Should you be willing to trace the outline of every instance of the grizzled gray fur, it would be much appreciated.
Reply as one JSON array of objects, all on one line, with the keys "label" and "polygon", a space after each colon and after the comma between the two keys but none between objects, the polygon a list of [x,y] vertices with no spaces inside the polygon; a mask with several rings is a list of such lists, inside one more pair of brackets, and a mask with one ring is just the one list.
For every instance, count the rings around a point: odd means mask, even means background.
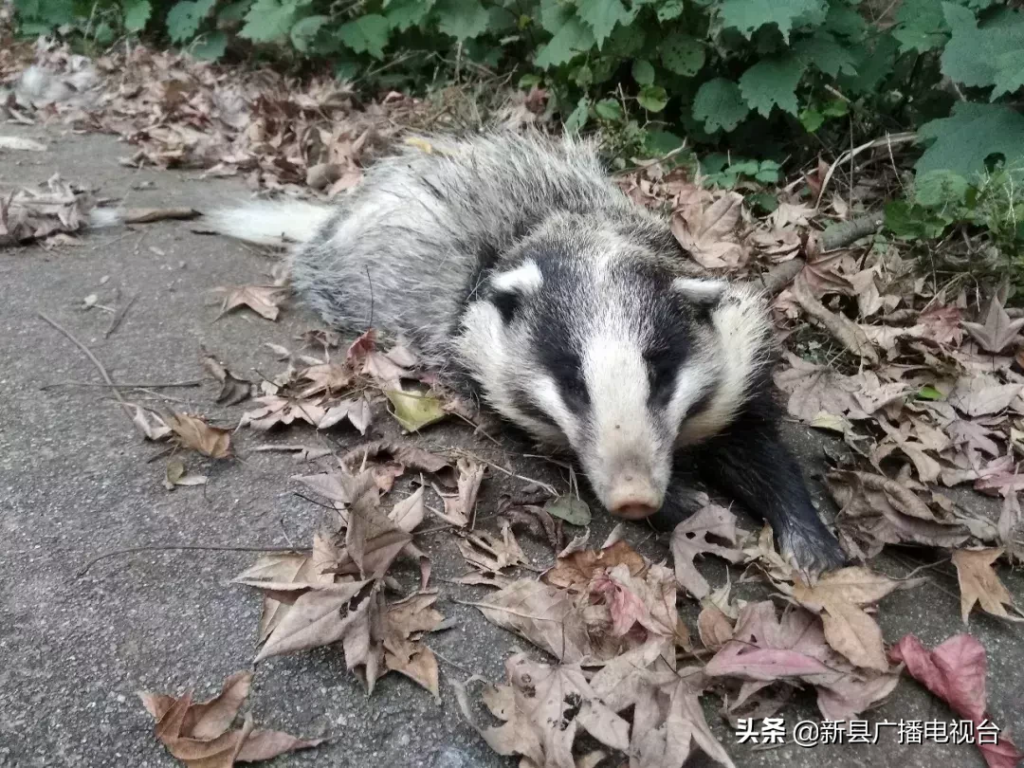
[{"label": "grizzled gray fur", "polygon": [[545,445],[570,449],[580,462],[599,500],[611,513],[629,519],[676,520],[694,504],[688,472],[715,485],[770,521],[782,548],[802,566],[815,570],[840,565],[845,557],[813,509],[797,465],[779,439],[769,374],[773,334],[765,300],[749,286],[705,275],[680,247],[663,219],[628,200],[607,178],[591,145],[571,140],[556,142],[531,134],[496,133],[462,139],[429,137],[370,167],[362,184],[333,208],[300,203],[256,203],[215,213],[209,218],[217,231],[257,243],[293,242],[291,270],[294,290],[332,326],[360,331],[372,325],[406,336],[428,361],[474,384],[485,402]]}]

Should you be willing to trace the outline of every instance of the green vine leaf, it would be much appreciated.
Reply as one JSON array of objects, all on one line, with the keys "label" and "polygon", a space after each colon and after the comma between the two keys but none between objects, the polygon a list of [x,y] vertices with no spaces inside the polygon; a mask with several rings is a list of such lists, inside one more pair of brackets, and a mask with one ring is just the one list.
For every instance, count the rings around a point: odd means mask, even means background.
[{"label": "green vine leaf", "polygon": [[302,52],[308,51],[313,41],[321,28],[330,20],[330,16],[320,15],[313,15],[301,19],[293,25],[290,31],[290,37],[295,48]]},{"label": "green vine leaf", "polygon": [[256,0],[245,17],[246,21],[245,25],[239,33],[241,37],[257,42],[272,42],[286,35],[292,26],[297,6],[293,0],[282,3],[277,0]]},{"label": "green vine leaf", "polygon": [[138,0],[126,6],[124,10],[124,27],[129,32],[141,32],[145,27],[151,15],[152,11],[151,3],[147,0]]},{"label": "green vine leaf", "polygon": [[488,28],[489,16],[488,12],[478,0],[440,0],[435,9],[438,20],[438,29],[443,33],[462,41],[477,37],[485,32]]},{"label": "green vine leaf", "polygon": [[723,78],[717,78],[702,84],[694,99],[692,110],[694,118],[704,124],[705,130],[712,133],[720,129],[731,132],[746,118],[750,111],[736,83]]},{"label": "green vine leaf", "polygon": [[434,0],[391,0],[386,5],[385,16],[391,28],[401,31],[405,31],[419,24],[426,19],[434,4]]},{"label": "green vine leaf", "polygon": [[594,36],[588,27],[571,12],[564,15],[562,23],[550,41],[539,50],[535,59],[536,66],[545,69],[567,63],[580,53],[590,50],[595,44]]},{"label": "green vine leaf", "polygon": [[634,80],[641,85],[650,85],[654,83],[655,77],[655,71],[653,66],[649,61],[642,59],[638,59],[633,61],[632,70],[632,75]]},{"label": "green vine leaf", "polygon": [[644,109],[655,113],[660,112],[664,109],[668,102],[668,96],[664,87],[655,85],[646,85],[641,90],[637,97],[638,102]]},{"label": "green vine leaf", "polygon": [[827,11],[827,6],[824,0],[724,0],[718,10],[723,26],[736,29],[749,39],[753,34],[766,25],[774,24],[787,42],[792,28],[806,24],[819,24],[824,21]]},{"label": "green vine leaf", "polygon": [[633,19],[634,14],[628,12],[621,0],[578,0],[578,14],[581,20],[587,24],[592,31],[596,45],[600,49],[617,24],[629,24]]},{"label": "green vine leaf", "polygon": [[662,62],[667,69],[676,74],[689,77],[695,75],[704,65],[706,55],[704,46],[697,40],[684,33],[673,33],[665,38],[659,47],[659,51]]},{"label": "green vine leaf", "polygon": [[804,38],[794,43],[793,50],[794,55],[806,66],[812,65],[822,72],[834,78],[841,74],[856,75],[857,69],[853,56],[833,35],[826,31],[818,30],[812,36]]},{"label": "green vine leaf", "polygon": [[945,18],[941,0],[903,0],[896,14],[897,25],[891,32],[900,45],[900,51],[904,53],[911,50],[924,53],[942,46],[946,41],[949,31]]},{"label": "green vine leaf", "polygon": [[355,19],[343,25],[338,31],[338,35],[344,44],[355,53],[367,53],[379,60],[384,59],[384,47],[388,41],[390,29],[386,17],[374,14],[369,14]]},{"label": "green vine leaf", "polygon": [[[945,1],[943,10],[952,35],[942,54],[941,61],[942,72],[957,82],[970,87],[985,87],[994,85],[1000,72],[999,63],[1002,56],[1024,49],[1024,14],[1014,11],[1010,11],[983,28],[979,28],[973,12],[967,8]],[[1012,75],[1002,81],[1012,83]]]},{"label": "green vine leaf", "polygon": [[173,6],[167,16],[166,23],[168,34],[173,42],[180,43],[192,39],[196,34],[201,24],[213,8],[216,0],[182,0]]},{"label": "green vine leaf", "polygon": [[784,111],[796,116],[799,109],[796,93],[796,88],[807,65],[793,54],[780,57],[765,58],[747,70],[739,79],[739,88],[747,103],[765,117],[769,116],[773,107],[777,106]]},{"label": "green vine leaf", "polygon": [[947,170],[969,179],[986,170],[985,160],[994,153],[1002,156],[1006,167],[1019,169],[1024,161],[1024,116],[1006,106],[960,102],[955,107],[951,117],[934,120],[921,126],[917,135],[921,142],[934,141],[917,161],[916,170],[920,176],[938,170]]}]

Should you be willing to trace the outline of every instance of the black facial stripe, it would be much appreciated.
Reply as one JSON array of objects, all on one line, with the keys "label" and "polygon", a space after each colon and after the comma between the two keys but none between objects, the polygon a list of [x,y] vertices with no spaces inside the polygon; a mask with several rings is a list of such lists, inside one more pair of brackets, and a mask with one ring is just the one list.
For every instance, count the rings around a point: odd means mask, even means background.
[{"label": "black facial stripe", "polygon": [[521,301],[521,297],[519,293],[514,291],[495,291],[489,298],[490,302],[497,308],[501,316],[502,320],[506,325],[512,322],[516,311],[519,306]]},{"label": "black facial stripe", "polygon": [[717,381],[707,387],[701,395],[688,409],[685,418],[692,418],[706,411],[710,406],[718,387]]},{"label": "black facial stripe", "polygon": [[512,404],[525,415],[547,425],[557,429],[560,429],[554,420],[531,401],[524,391],[512,391],[511,396]]}]

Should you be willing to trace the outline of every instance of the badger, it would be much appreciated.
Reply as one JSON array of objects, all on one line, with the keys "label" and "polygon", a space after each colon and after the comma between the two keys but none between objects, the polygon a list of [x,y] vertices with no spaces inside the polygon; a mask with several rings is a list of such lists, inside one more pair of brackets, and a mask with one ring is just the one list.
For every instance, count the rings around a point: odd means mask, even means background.
[{"label": "badger", "polygon": [[661,217],[629,200],[607,176],[592,141],[499,131],[465,137],[427,136],[371,165],[360,185],[337,204],[255,201],[207,214],[211,230],[256,244],[292,243],[289,257],[292,288],[329,326],[358,332],[372,325],[407,338],[425,360],[473,387],[485,404],[545,446],[574,453],[599,502],[615,517],[672,525],[694,510],[700,496],[692,481],[702,481],[770,522],[779,548],[799,567],[814,573],[842,565],[845,554],[815,511],[797,463],[781,441],[770,375],[774,336],[766,300],[752,286],[707,275],[689,258]]}]

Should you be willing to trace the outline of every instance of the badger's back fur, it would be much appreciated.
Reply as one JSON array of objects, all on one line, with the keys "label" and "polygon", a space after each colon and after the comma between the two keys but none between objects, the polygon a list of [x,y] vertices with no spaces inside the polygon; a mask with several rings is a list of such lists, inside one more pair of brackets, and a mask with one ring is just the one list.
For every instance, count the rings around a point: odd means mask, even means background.
[{"label": "badger's back fur", "polygon": [[[736,431],[765,428],[750,438],[769,451],[780,449],[767,405],[771,331],[767,305],[753,288],[704,276],[678,244],[664,220],[628,200],[605,175],[592,145],[568,139],[556,143],[535,135],[500,133],[464,139],[429,137],[370,167],[362,184],[332,210],[303,203],[259,203],[209,215],[211,228],[255,243],[294,242],[290,257],[292,283],[297,294],[332,326],[362,331],[371,324],[407,337],[429,362],[475,382],[485,402],[543,442],[569,447],[577,454],[600,500],[614,513],[633,518],[645,517],[665,505],[676,449],[695,444],[707,457],[736,439]],[[808,564],[834,564],[837,551],[807,555],[792,523],[772,520],[785,545]],[[775,506],[806,506],[796,517],[827,538],[797,473],[795,491]],[[756,477],[750,487],[754,497],[762,493]]]}]

